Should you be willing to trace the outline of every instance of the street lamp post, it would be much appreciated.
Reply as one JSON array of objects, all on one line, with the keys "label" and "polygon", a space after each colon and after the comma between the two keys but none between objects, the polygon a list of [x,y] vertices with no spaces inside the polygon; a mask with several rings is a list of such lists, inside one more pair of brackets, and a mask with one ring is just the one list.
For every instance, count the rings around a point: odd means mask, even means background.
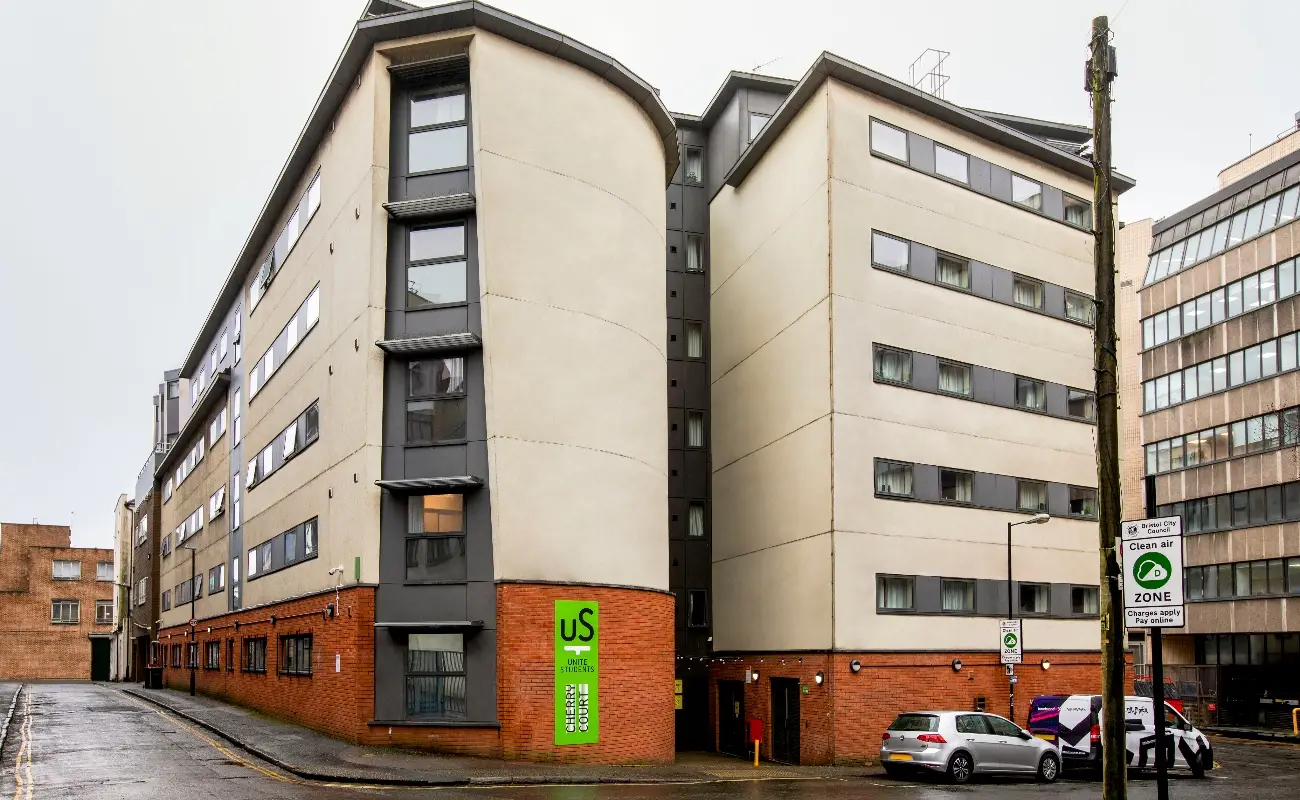
[{"label": "street lamp post", "polygon": [[[1031,518],[1015,522],[1007,522],[1007,583],[1008,605],[1008,619],[1015,619],[1015,603],[1013,593],[1012,547],[1012,528],[1017,525],[1038,524],[1047,523],[1050,519],[1050,515],[1046,513],[1036,513]],[[1009,709],[1011,721],[1015,723],[1015,683],[1009,680]]]},{"label": "street lamp post", "polygon": [[[196,695],[196,663],[198,655],[196,646],[196,627],[193,623],[189,627],[190,644],[189,649],[189,669],[190,673],[189,692],[192,697]],[[195,557],[197,550],[192,546],[181,546],[176,548],[191,551],[190,605],[191,609],[190,623],[196,619],[195,612]]]}]

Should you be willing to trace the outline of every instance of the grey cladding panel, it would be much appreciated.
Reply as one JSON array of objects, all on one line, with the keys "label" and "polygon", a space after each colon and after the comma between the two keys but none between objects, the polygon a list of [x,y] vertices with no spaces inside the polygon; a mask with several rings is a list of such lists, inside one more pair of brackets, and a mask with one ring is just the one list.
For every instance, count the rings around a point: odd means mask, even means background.
[{"label": "grey cladding panel", "polygon": [[995,268],[992,277],[992,299],[999,302],[1008,304],[1012,303],[1013,294],[1014,278],[1013,274],[1003,269]]},{"label": "grey cladding panel", "polygon": [[996,507],[1003,508],[1018,508],[1017,491],[1017,479],[1010,476],[996,475],[995,490]]},{"label": "grey cladding panel", "polygon": [[938,467],[932,465],[916,464],[913,469],[913,493],[916,499],[934,501],[940,499],[939,488],[939,472]]},{"label": "grey cladding panel", "polygon": [[938,613],[942,611],[941,596],[941,578],[931,576],[917,576],[914,585],[914,607],[917,612],[924,613]]},{"label": "grey cladding panel", "polygon": [[909,272],[917,278],[931,283],[935,281],[937,254],[934,248],[915,242],[910,242]]},{"label": "grey cladding panel", "polygon": [[1065,484],[1053,483],[1047,484],[1048,498],[1048,513],[1054,516],[1066,516],[1068,513],[1068,488]]},{"label": "grey cladding panel", "polygon": [[994,507],[998,505],[997,487],[996,482],[997,476],[989,473],[975,472],[972,479],[972,493],[973,503],[980,506]]},{"label": "grey cladding panel", "polygon": [[1005,582],[994,580],[979,580],[976,584],[976,609],[979,614],[1001,614],[1006,612],[1006,601]]},{"label": "grey cladding panel", "polygon": [[975,400],[986,403],[996,403],[996,377],[998,372],[990,368],[974,364],[972,379],[973,383],[972,394]]},{"label": "grey cladding panel", "polygon": [[666,254],[668,272],[683,272],[685,268],[685,235],[679,230],[668,230],[666,240],[667,253]]},{"label": "grey cladding panel", "polygon": [[[683,213],[680,227],[685,231],[695,233],[706,233],[708,224],[708,199],[704,187],[692,185],[681,186],[683,202]],[[669,227],[673,227],[670,223]]]},{"label": "grey cladding panel", "polygon": [[683,226],[683,185],[672,185],[668,187],[666,203],[667,213],[666,228],[681,230]]},{"label": "grey cladding panel", "polygon": [[927,391],[938,391],[938,359],[931,355],[920,353],[914,353],[912,357],[912,387]]},{"label": "grey cladding panel", "polygon": [[909,164],[914,168],[920,171],[933,174],[935,165],[934,146],[933,141],[916,133],[908,132]]},{"label": "grey cladding panel", "polygon": [[1042,211],[1044,215],[1055,220],[1063,220],[1064,216],[1063,201],[1063,194],[1061,189],[1048,185],[1043,185],[1043,204]]},{"label": "grey cladding panel", "polygon": [[1068,416],[1068,405],[1067,388],[1062,384],[1050,383],[1045,383],[1046,391],[1046,405],[1048,413],[1055,416]]},{"label": "grey cladding panel", "polygon": [[999,371],[996,375],[995,382],[995,404],[1011,407],[1015,407],[1015,376],[1009,373]]},{"label": "grey cladding panel", "polygon": [[990,195],[998,199],[1010,202],[1012,197],[1011,190],[1011,172],[1005,168],[1000,166],[990,164]]},{"label": "grey cladding panel", "polygon": [[993,277],[997,268],[979,261],[970,261],[969,265],[971,277],[971,285],[970,289],[973,294],[986,298],[993,298]]},{"label": "grey cladding panel", "polygon": [[986,195],[991,194],[991,164],[983,159],[972,156],[969,159],[969,177],[971,189]]},{"label": "grey cladding panel", "polygon": [[1044,285],[1044,311],[1053,316],[1061,317],[1065,316],[1065,290],[1062,286],[1048,283]]},{"label": "grey cladding panel", "polygon": [[1068,584],[1052,583],[1049,590],[1049,612],[1055,616],[1064,616],[1072,613],[1071,586]]}]

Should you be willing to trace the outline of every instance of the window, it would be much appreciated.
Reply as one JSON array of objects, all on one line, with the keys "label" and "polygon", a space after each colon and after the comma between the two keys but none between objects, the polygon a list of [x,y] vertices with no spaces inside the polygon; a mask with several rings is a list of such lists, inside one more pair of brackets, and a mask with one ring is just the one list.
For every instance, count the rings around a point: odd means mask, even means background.
[{"label": "window", "polygon": [[1015,276],[1013,283],[1013,302],[1018,305],[1029,308],[1038,309],[1043,309],[1043,284],[1038,281],[1020,276]]},{"label": "window", "polygon": [[146,577],[140,579],[136,586],[135,595],[137,606],[144,605],[147,599],[148,578]]},{"label": "window", "polygon": [[935,171],[938,175],[963,184],[969,184],[969,164],[967,155],[935,143]]},{"label": "window", "polygon": [[179,382],[177,381],[167,382],[167,397],[170,399],[178,399],[180,395],[179,392]]},{"label": "window", "polygon": [[51,622],[59,624],[75,624],[79,623],[79,601],[75,600],[59,600],[57,599],[52,601]]},{"label": "window", "polygon": [[290,319],[285,329],[286,335],[286,358],[295,350],[299,342],[299,317],[296,315]]},{"label": "window", "polygon": [[408,365],[408,391],[406,437],[408,443],[432,443],[462,441],[467,437],[466,419],[467,409],[464,364],[463,357],[411,361]]},{"label": "window", "polygon": [[406,715],[411,718],[462,719],[466,717],[466,685],[463,635],[422,633],[408,635],[406,667]]},{"label": "window", "polygon": [[205,642],[205,653],[204,668],[208,670],[218,670],[220,667],[221,641],[219,640]]},{"label": "window", "polygon": [[1065,294],[1065,308],[1067,318],[1089,325],[1093,325],[1095,320],[1095,305],[1092,298],[1078,293],[1067,290]]},{"label": "window", "polygon": [[875,349],[875,379],[881,381],[911,385],[911,353],[878,345]]},{"label": "window", "polygon": [[1016,405],[1021,408],[1038,411],[1046,411],[1046,397],[1045,386],[1043,382],[1027,378],[1016,377]]},{"label": "window", "polygon": [[703,502],[690,502],[688,506],[688,516],[687,535],[691,538],[703,538],[705,535],[705,507]]},{"label": "window", "polygon": [[208,595],[219,593],[225,589],[225,564],[223,563],[210,569],[208,575]]},{"label": "window", "polygon": [[687,410],[686,415],[686,448],[703,448],[705,444],[705,413],[701,411]]},{"label": "window", "polygon": [[954,579],[942,579],[940,583],[941,593],[941,609],[946,612],[975,612],[975,584],[974,580]]},{"label": "window", "polygon": [[874,265],[906,272],[909,268],[909,243],[905,241],[877,232],[872,233],[872,260]]},{"label": "window", "polygon": [[199,659],[198,646],[197,642],[192,642],[187,644],[187,659],[186,666],[193,668],[197,668],[199,665]]},{"label": "window", "polygon": [[908,162],[908,141],[906,132],[872,118],[870,125],[871,150],[875,153],[904,162]]},{"label": "window", "polygon": [[161,598],[162,610],[165,611],[172,609],[172,601],[171,590],[163,591]]},{"label": "window", "polygon": [[1023,511],[1032,512],[1047,512],[1047,491],[1046,484],[1039,481],[1017,480],[1017,508]]},{"label": "window", "polygon": [[460,582],[466,580],[467,560],[464,521],[464,496],[456,494],[413,496],[408,498],[408,528],[406,542],[406,558],[405,581],[410,582]]},{"label": "window", "polygon": [[1097,514],[1097,490],[1092,488],[1070,486],[1069,491],[1069,515],[1074,517],[1095,518]]},{"label": "window", "polygon": [[171,648],[171,667],[178,668],[182,666],[182,649],[180,644],[173,644]]},{"label": "window", "polygon": [[749,112],[749,141],[752,142],[763,130],[770,119],[771,115],[754,112]]},{"label": "window", "polygon": [[1015,724],[1004,718],[990,714],[983,715],[983,718],[988,725],[992,736],[999,737],[1014,738],[1022,735],[1021,729]]},{"label": "window", "polygon": [[972,487],[973,477],[971,473],[957,470],[939,469],[940,497],[944,500],[953,502],[968,503],[973,502]]},{"label": "window", "polygon": [[223,407],[214,417],[209,426],[209,444],[214,447],[216,442],[224,433],[226,429],[227,410]]},{"label": "window", "polygon": [[939,254],[937,260],[936,281],[940,283],[965,290],[970,289],[970,271],[968,261],[944,254]]},{"label": "window", "polygon": [[59,560],[54,560],[52,568],[53,572],[52,576],[54,580],[78,580],[81,576],[81,561]]},{"label": "window", "polygon": [[703,152],[700,148],[690,147],[686,147],[684,153],[684,180],[689,183],[694,183],[698,184],[703,183]]},{"label": "window", "polygon": [[407,173],[411,174],[463,167],[468,164],[468,140],[466,120],[466,96],[463,88],[449,88],[415,95],[410,100],[410,131],[408,137],[408,158]]},{"label": "window", "polygon": [[700,273],[704,271],[703,247],[702,236],[694,234],[686,234],[686,262],[685,267],[687,272]]},{"label": "window", "polygon": [[881,460],[877,459],[875,463],[876,481],[876,493],[884,495],[910,497],[913,493],[913,466],[909,463]]},{"label": "window", "polygon": [[247,555],[248,561],[247,575],[251,578],[258,574],[258,557],[258,548],[253,548],[249,550]]},{"label": "window", "polygon": [[467,299],[466,228],[464,224],[414,229],[409,232],[406,307],[411,309],[461,303]]},{"label": "window", "polygon": [[[1092,216],[1090,203],[1065,193],[1064,198],[1064,218],[1067,223],[1084,230],[1092,230]],[[1206,242],[1210,241],[1207,236]]]},{"label": "window", "polygon": [[312,672],[312,634],[298,634],[300,635],[284,636],[280,637],[280,657],[279,670],[282,674],[310,676]]},{"label": "window", "polygon": [[112,581],[114,578],[114,562],[109,561],[107,562],[102,561],[97,563],[96,581]]},{"label": "window", "polygon": [[1067,406],[1069,415],[1076,418],[1088,420],[1096,420],[1096,405],[1093,393],[1077,389],[1069,388],[1067,392]]},{"label": "window", "polygon": [[1020,614],[1047,614],[1049,610],[1049,585],[1036,583],[1019,583],[1018,588],[1018,605]]},{"label": "window", "polygon": [[941,392],[967,397],[971,396],[971,380],[972,368],[968,365],[944,361],[940,361],[938,372],[938,387]]},{"label": "window", "polygon": [[1042,210],[1043,192],[1041,184],[1013,173],[1012,178],[1012,202],[1036,210]]},{"label": "window", "polygon": [[708,627],[708,606],[707,591],[702,589],[688,590],[687,601],[687,627]]},{"label": "window", "polygon": [[227,671],[234,672],[236,662],[235,653],[235,639],[227,639],[226,666]]},{"label": "window", "polygon": [[113,621],[113,600],[96,600],[95,609],[96,613],[95,624],[111,624]]},{"label": "window", "polygon": [[226,490],[224,486],[220,486],[210,497],[209,502],[209,520],[214,519],[224,513],[225,509],[225,496]]},{"label": "window", "polygon": [[686,358],[698,359],[703,357],[704,343],[703,323],[699,322],[685,322],[686,345]]},{"label": "window", "polygon": [[243,672],[254,673],[266,673],[266,649],[267,641],[265,637],[249,638],[243,640]]},{"label": "window", "polygon": [[163,502],[165,503],[170,500],[173,492],[173,482],[170,476],[165,482],[163,488]]},{"label": "window", "polygon": [[905,610],[909,611],[914,609],[913,591],[915,578],[908,576],[881,576],[877,577],[877,609],[882,610]]}]

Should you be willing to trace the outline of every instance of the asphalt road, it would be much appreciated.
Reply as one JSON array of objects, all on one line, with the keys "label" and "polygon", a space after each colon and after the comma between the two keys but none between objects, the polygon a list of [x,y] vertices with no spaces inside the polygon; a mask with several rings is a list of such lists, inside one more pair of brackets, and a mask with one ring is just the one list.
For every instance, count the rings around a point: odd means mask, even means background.
[{"label": "asphalt road", "polygon": [[[900,782],[887,779],[723,781],[682,785],[532,787],[426,790],[371,788],[305,782],[282,773],[192,725],[109,687],[86,684],[29,684],[0,753],[0,800],[25,800],[63,798],[118,800],[170,797],[231,800],[298,799],[328,800],[388,796],[403,798],[561,800],[660,800],[664,798],[744,798],[748,800],[808,800],[832,797],[847,800],[931,800],[935,798],[1098,798],[1101,785],[1081,777],[1068,778],[1049,788],[1018,781],[988,781],[957,789],[933,782]],[[1173,800],[1247,800],[1300,797],[1300,746],[1217,740],[1213,743],[1220,767],[1203,780],[1175,776],[1170,786]],[[1156,798],[1154,779],[1131,780],[1129,797],[1140,800]]]}]

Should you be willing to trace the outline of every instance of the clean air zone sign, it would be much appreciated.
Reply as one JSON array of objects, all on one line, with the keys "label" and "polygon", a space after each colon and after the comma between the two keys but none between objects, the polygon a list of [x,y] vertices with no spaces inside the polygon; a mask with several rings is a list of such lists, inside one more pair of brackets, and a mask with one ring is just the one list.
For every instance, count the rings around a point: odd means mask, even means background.
[{"label": "clean air zone sign", "polygon": [[1122,522],[1121,552],[1125,622],[1128,627],[1184,627],[1184,606],[1182,528],[1181,516]]},{"label": "clean air zone sign", "polygon": [[555,625],[555,706],[554,739],[556,745],[572,745],[594,743],[599,741],[599,603],[594,601],[556,600],[554,605]]}]

